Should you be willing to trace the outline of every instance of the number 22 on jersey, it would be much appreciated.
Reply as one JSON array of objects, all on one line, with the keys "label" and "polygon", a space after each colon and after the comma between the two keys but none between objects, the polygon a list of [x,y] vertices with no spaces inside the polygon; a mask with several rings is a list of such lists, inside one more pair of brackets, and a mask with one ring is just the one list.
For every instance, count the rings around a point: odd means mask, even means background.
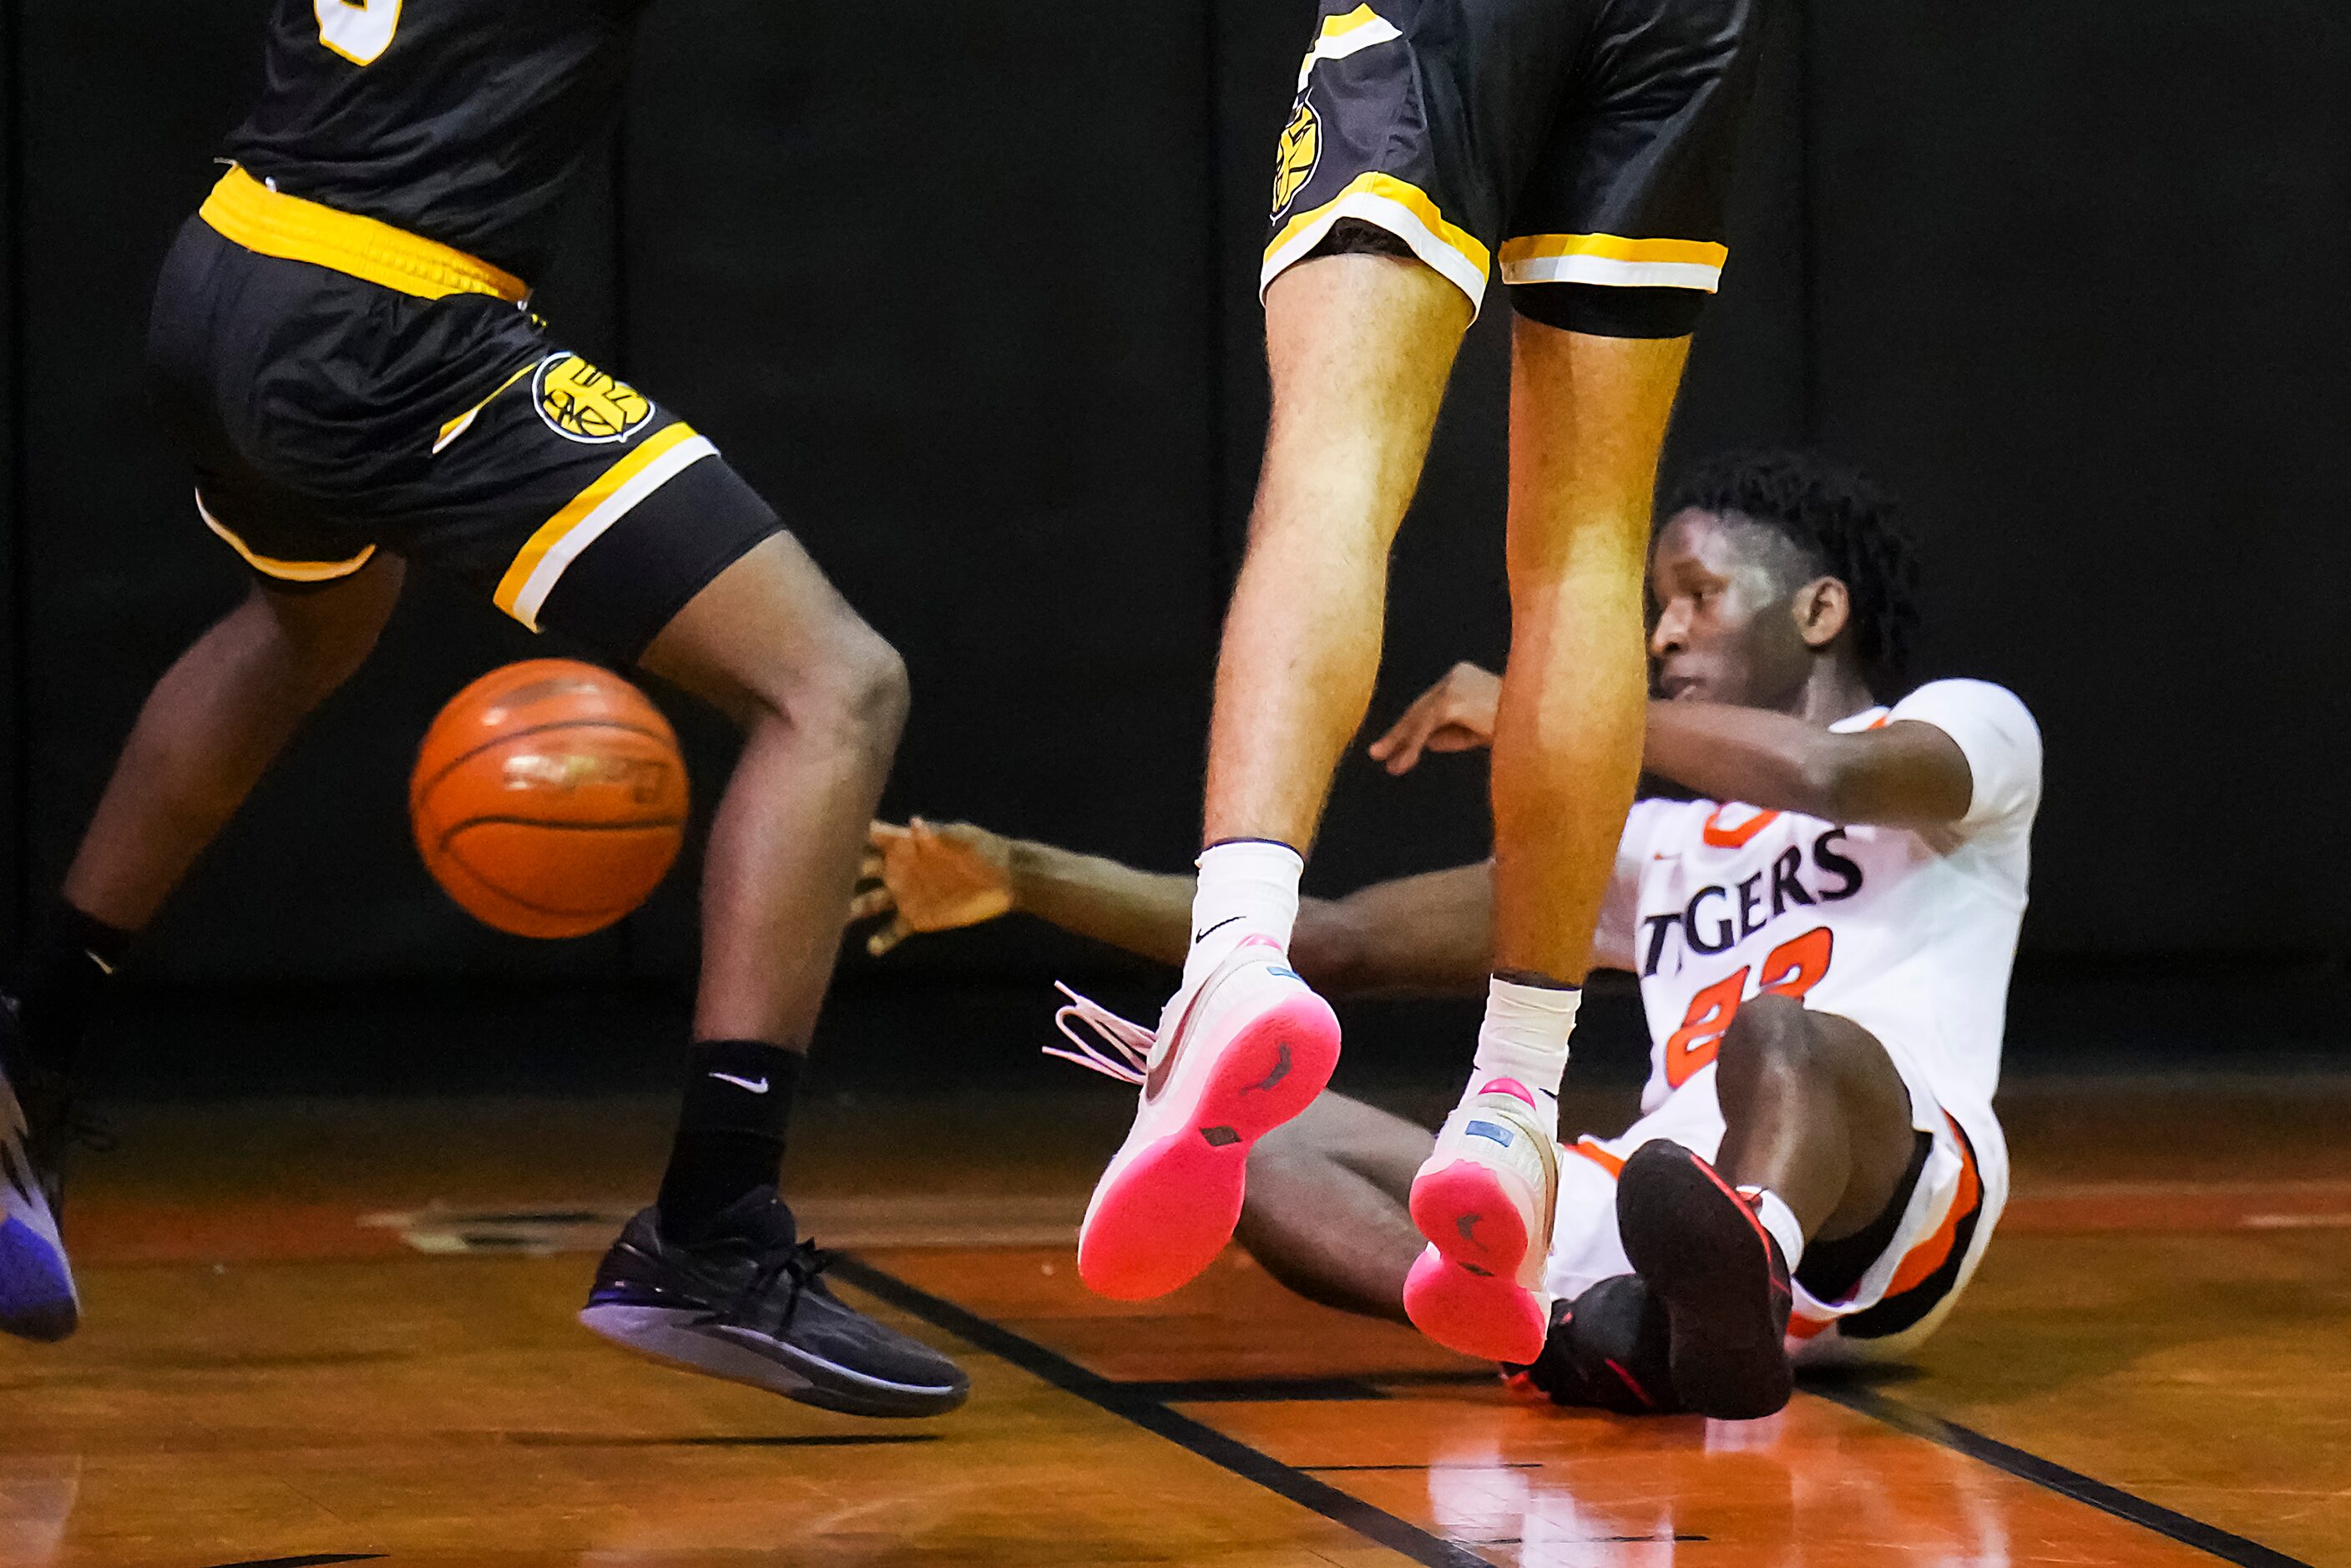
[{"label": "number 22 on jersey", "polygon": [[[1664,1066],[1668,1087],[1677,1089],[1715,1059],[1743,998],[1750,971],[1743,967],[1694,994],[1681,1026],[1666,1042]],[[1830,928],[1821,925],[1772,949],[1761,967],[1758,995],[1777,994],[1799,1000],[1828,973],[1834,941]]]},{"label": "number 22 on jersey", "polygon": [[361,67],[374,63],[392,45],[401,19],[402,0],[313,0],[323,45],[335,53]]}]

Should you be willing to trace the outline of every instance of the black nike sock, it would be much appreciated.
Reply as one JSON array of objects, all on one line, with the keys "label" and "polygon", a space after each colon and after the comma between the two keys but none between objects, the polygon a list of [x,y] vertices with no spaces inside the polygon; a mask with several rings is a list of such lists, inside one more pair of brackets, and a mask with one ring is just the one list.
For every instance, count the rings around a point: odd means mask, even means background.
[{"label": "black nike sock", "polygon": [[789,1113],[805,1054],[758,1040],[702,1041],[694,1046],[676,1136],[657,1201],[664,1234],[686,1240],[704,1233],[722,1212],[753,1189],[778,1182]]},{"label": "black nike sock", "polygon": [[9,976],[5,992],[16,1003],[23,1048],[32,1066],[64,1075],[72,1070],[87,1013],[98,993],[122,961],[134,936],[106,924],[58,896],[37,921],[34,938]]}]

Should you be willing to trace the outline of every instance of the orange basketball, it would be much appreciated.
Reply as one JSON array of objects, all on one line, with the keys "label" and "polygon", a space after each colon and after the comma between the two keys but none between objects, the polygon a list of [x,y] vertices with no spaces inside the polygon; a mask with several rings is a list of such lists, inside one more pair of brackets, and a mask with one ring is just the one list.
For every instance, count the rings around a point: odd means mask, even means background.
[{"label": "orange basketball", "polygon": [[415,837],[427,868],[455,901],[483,922],[512,934],[546,938],[582,936],[614,923],[643,904],[671,868],[681,846],[690,798],[686,775],[672,727],[638,688],[605,670],[577,661],[545,658],[501,667],[466,686],[440,713],[423,742],[411,784],[410,807]]}]

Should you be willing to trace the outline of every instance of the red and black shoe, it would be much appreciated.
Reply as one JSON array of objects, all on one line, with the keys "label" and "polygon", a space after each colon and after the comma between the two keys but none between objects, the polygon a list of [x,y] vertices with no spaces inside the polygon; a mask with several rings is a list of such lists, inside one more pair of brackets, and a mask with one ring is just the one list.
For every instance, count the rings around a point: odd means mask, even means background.
[{"label": "red and black shoe", "polygon": [[1637,1276],[1625,1275],[1601,1281],[1573,1300],[1555,1302],[1544,1351],[1533,1364],[1504,1369],[1510,1382],[1562,1406],[1595,1408],[1623,1415],[1667,1415],[1682,1413],[1670,1380],[1669,1330],[1667,1315]]},{"label": "red and black shoe", "polygon": [[1646,1143],[1626,1161],[1618,1182],[1617,1209],[1621,1239],[1629,1260],[1667,1317],[1671,1386],[1679,1403],[1691,1411],[1724,1420],[1770,1416],[1786,1405],[1792,1392],[1792,1372],[1783,1342],[1792,1303],[1789,1272],[1776,1242],[1763,1227],[1753,1205],[1731,1187],[1708,1162],[1671,1140]]}]

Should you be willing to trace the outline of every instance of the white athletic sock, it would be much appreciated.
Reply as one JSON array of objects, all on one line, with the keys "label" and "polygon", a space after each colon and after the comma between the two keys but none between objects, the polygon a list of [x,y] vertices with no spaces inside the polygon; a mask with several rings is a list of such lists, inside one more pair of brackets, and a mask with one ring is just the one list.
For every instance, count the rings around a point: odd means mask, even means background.
[{"label": "white athletic sock", "polygon": [[1769,1188],[1743,1188],[1740,1192],[1752,1192],[1756,1195],[1759,1218],[1764,1228],[1780,1246],[1783,1260],[1792,1275],[1801,1261],[1804,1249],[1804,1236],[1801,1226],[1792,1210],[1777,1194]]},{"label": "white athletic sock", "polygon": [[1302,857],[1288,845],[1267,841],[1245,840],[1215,844],[1203,852],[1196,862],[1198,875],[1193,905],[1191,943],[1184,968],[1184,984],[1190,986],[1216,967],[1244,937],[1269,936],[1287,952],[1299,908]]},{"label": "white athletic sock", "polygon": [[1536,987],[1496,977],[1489,978],[1489,1000],[1479,1031],[1469,1091],[1475,1094],[1495,1077],[1508,1077],[1537,1092],[1540,1110],[1556,1125],[1558,1095],[1570,1053],[1570,1040],[1581,1000],[1581,989]]}]

